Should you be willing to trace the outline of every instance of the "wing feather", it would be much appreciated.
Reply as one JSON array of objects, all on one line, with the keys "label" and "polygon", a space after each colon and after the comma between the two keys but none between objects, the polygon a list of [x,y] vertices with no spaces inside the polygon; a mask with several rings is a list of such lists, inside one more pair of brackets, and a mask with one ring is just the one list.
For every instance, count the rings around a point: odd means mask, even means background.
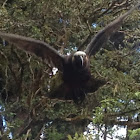
[{"label": "wing feather", "polygon": [[13,34],[5,33],[0,32],[0,37],[4,39],[12,44],[13,44],[19,48],[20,48],[31,53],[36,55],[37,56],[42,58],[42,59],[47,61],[51,66],[55,66],[56,67],[60,70],[62,71],[63,69],[63,63],[64,59],[63,55],[61,55],[53,48],[48,44],[42,41],[36,40],[32,38],[25,37],[18,35]]},{"label": "wing feather", "polygon": [[85,51],[88,56],[90,57],[91,55],[95,55],[100,49],[107,41],[110,36],[112,33],[117,31],[122,24],[124,19],[130,14],[139,6],[140,6],[140,3],[139,3],[136,5],[127,12],[119,17],[115,20],[109,24],[103,29],[96,34],[96,35],[91,41],[88,45]]}]

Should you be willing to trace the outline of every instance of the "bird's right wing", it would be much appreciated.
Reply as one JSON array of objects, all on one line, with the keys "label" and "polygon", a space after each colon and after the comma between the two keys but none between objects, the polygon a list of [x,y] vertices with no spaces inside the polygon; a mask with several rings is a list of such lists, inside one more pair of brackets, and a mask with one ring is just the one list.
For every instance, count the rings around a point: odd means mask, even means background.
[{"label": "bird's right wing", "polygon": [[48,44],[42,41],[36,40],[32,38],[26,37],[21,36],[13,34],[5,33],[0,32],[0,38],[2,38],[12,44],[13,44],[19,48],[25,50],[23,51],[28,51],[28,52],[36,55],[37,56],[42,58],[42,59],[47,61],[49,65],[50,64],[52,67],[56,67],[61,71],[63,71],[63,65],[64,57],[61,55],[53,48]]}]

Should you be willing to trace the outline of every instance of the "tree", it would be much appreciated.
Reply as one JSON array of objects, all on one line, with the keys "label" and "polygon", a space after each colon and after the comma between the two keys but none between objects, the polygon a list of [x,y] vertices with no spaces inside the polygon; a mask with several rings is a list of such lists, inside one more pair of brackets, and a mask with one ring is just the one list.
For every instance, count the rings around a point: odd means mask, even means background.
[{"label": "tree", "polygon": [[[91,60],[91,70],[94,78],[104,79],[108,82],[94,93],[89,93],[84,102],[80,105],[76,105],[71,101],[67,101],[47,98],[51,91],[61,82],[57,74],[55,75],[52,74],[52,68],[36,57],[28,54],[14,47],[9,45],[3,40],[1,40],[0,53],[0,82],[1,104],[1,117],[0,122],[1,137],[6,139],[11,131],[13,139],[39,139],[42,133],[44,139],[56,140],[69,139],[81,137],[81,139],[86,139],[81,135],[85,130],[87,125],[92,122],[104,136],[105,140],[109,133],[112,137],[114,133],[110,131],[113,127],[115,125],[127,126],[128,131],[127,136],[128,139],[134,139],[133,130],[139,128],[140,123],[138,118],[140,105],[139,104],[140,75],[139,71],[140,67],[139,62],[139,23],[140,17],[137,9],[127,20],[126,20],[119,32],[111,36],[111,37],[107,44]],[[2,20],[0,23],[0,29],[3,31],[32,37],[37,39],[46,41],[62,53],[66,54],[77,48],[78,46],[82,47],[87,45],[95,34],[114,19],[134,5],[135,1],[122,0],[120,1],[94,1],[82,0],[84,1],[74,0],[64,1],[60,0],[46,1],[31,0],[17,1],[8,1],[1,1],[0,15]],[[6,122],[6,126],[4,126],[4,122]]]}]

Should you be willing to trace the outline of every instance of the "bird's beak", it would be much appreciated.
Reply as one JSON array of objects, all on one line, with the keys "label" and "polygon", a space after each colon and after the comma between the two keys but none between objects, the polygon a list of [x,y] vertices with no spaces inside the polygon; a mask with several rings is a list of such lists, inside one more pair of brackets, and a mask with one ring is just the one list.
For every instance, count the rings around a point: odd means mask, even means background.
[{"label": "bird's beak", "polygon": [[83,58],[84,57],[80,56],[82,67],[83,65]]}]

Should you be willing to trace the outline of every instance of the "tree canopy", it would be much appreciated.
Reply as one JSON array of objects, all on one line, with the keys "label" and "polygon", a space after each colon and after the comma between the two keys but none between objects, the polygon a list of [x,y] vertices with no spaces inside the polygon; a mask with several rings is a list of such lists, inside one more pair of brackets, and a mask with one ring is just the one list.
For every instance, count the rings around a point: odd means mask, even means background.
[{"label": "tree canopy", "polygon": [[[108,42],[95,56],[91,58],[91,68],[92,76],[96,79],[103,79],[107,82],[96,91],[87,95],[85,101],[81,104],[76,104],[70,100],[51,99],[47,96],[62,82],[57,73],[55,75],[53,68],[46,64],[40,59],[21,50],[1,39],[0,42],[0,93],[1,97],[0,104],[0,136],[2,140],[14,139],[19,140],[25,139],[32,140],[44,139],[51,140],[71,140],[100,139],[101,135],[104,140],[108,137],[114,137],[114,125],[116,128],[125,127],[127,131],[126,137],[117,137],[121,140],[126,138],[131,140],[140,138],[140,122],[139,118],[140,108],[140,54],[140,39],[139,35],[140,29],[140,11],[137,9],[126,19],[119,31],[112,34]],[[0,31],[17,34],[33,38],[47,42],[62,54],[67,54],[78,49],[78,47],[86,47],[90,41],[96,34],[100,30],[123,13],[127,11],[139,1],[133,0],[97,0],[46,0],[0,0]],[[93,129],[92,134],[88,127],[91,122]]]}]

